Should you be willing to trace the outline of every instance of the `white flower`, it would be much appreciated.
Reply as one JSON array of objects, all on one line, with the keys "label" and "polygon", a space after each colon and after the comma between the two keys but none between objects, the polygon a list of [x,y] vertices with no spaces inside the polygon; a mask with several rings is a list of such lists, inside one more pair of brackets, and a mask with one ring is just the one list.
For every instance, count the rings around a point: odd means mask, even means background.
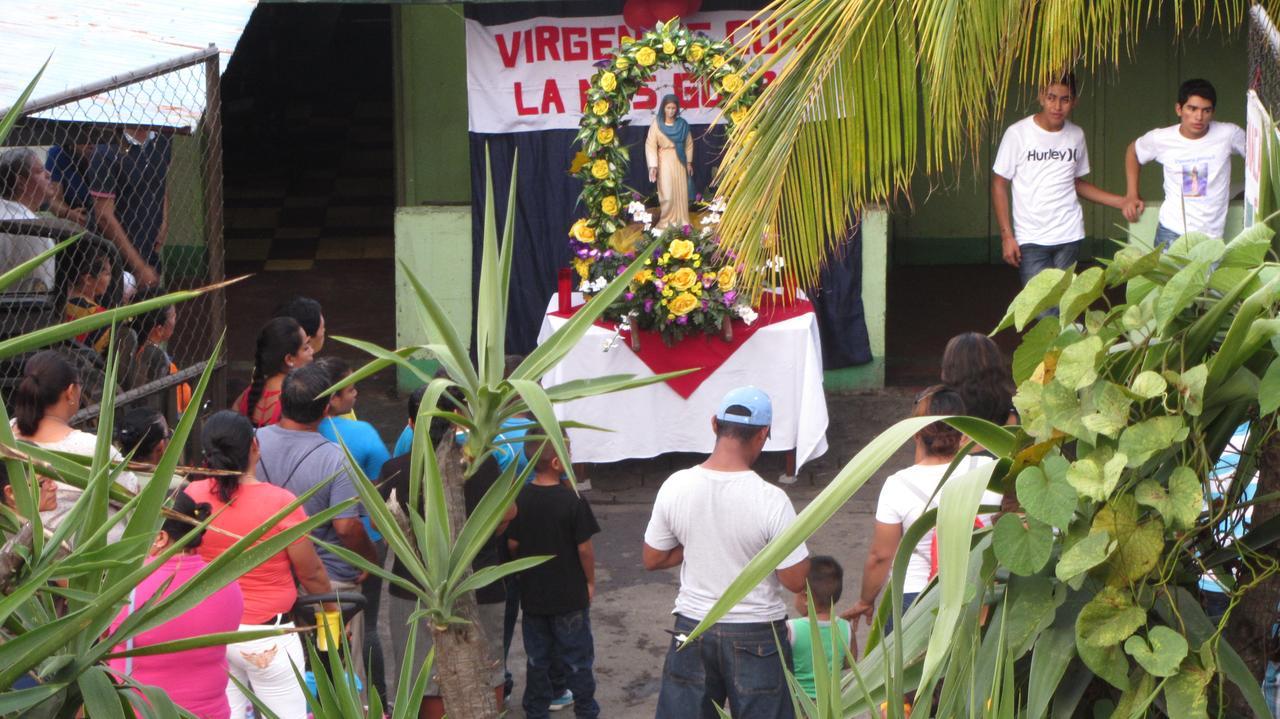
[{"label": "white flower", "polygon": [[738,315],[748,326],[754,323],[758,318],[758,313],[748,305],[744,304],[739,304],[734,307],[734,310]]},{"label": "white flower", "polygon": [[708,210],[713,213],[722,214],[728,206],[723,196],[717,196],[708,207]]},{"label": "white flower", "polygon": [[579,292],[587,293],[591,293],[591,283],[587,280],[583,279],[578,288]]},{"label": "white flower", "polygon": [[604,277],[600,277],[595,280],[592,284],[591,292],[596,293],[603,291],[608,286],[608,281]]}]

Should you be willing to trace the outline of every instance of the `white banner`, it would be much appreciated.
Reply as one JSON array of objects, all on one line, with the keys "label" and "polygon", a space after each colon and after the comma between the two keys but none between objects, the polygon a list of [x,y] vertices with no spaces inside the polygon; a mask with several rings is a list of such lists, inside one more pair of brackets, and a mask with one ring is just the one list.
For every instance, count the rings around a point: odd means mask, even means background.
[{"label": "white banner", "polygon": [[[484,25],[468,18],[466,30],[469,130],[478,133],[501,133],[577,128],[591,76],[597,72],[596,64],[609,58],[623,35],[638,37],[643,32],[627,27],[621,16],[562,18],[541,17],[499,25]],[[680,65],[657,71],[652,82],[636,92],[628,119],[635,124],[648,124],[654,116],[659,98],[669,93],[677,94],[684,109],[681,114],[692,124],[710,124],[719,112],[714,109],[715,95]],[[684,25],[718,40],[745,33],[753,11],[721,11],[695,14],[683,19]]]}]

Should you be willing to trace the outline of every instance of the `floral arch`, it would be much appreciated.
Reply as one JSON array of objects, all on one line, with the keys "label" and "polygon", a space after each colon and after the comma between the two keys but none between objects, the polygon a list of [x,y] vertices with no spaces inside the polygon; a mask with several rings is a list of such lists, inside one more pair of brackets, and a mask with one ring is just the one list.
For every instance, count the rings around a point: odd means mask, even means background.
[{"label": "floral arch", "polygon": [[[741,65],[731,59],[733,50],[729,42],[712,40],[673,21],[659,24],[636,40],[626,38],[591,79],[576,141],[582,149],[571,171],[585,182],[579,199],[588,215],[576,221],[570,232],[572,263],[588,294],[598,290],[631,262],[644,235],[658,235],[650,226],[652,218],[623,183],[630,163],[629,148],[620,142],[619,128],[631,108],[631,98],[658,70],[680,63],[717,93],[716,105],[734,126],[743,121],[758,95],[758,88],[749,85]],[[734,285],[736,270],[730,258],[717,258],[723,266],[713,267],[708,251],[715,249],[714,227],[724,206],[717,199],[702,216],[701,228],[674,228],[668,232],[669,246],[649,260],[654,267],[641,273],[633,289],[605,315],[615,320],[636,317],[641,328],[658,330],[673,340],[694,329],[718,333],[722,317],[733,313],[738,305]],[[663,277],[680,277],[677,282],[664,281]]]}]

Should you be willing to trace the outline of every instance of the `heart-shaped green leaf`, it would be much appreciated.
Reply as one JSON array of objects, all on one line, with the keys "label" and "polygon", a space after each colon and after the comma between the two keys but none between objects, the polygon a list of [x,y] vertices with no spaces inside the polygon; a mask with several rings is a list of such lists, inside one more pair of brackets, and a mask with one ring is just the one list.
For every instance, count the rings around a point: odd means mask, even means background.
[{"label": "heart-shaped green leaf", "polygon": [[1009,602],[1003,625],[1004,639],[1012,657],[1016,659],[1029,651],[1041,633],[1053,623],[1056,610],[1066,599],[1065,587],[1044,576],[1033,576],[1027,577],[1013,576],[1008,583],[1005,601]]},{"label": "heart-shaped green leaf", "polygon": [[1145,399],[1149,399],[1159,396],[1164,393],[1167,388],[1167,384],[1163,377],[1157,372],[1153,371],[1144,371],[1138,375],[1130,385],[1131,391],[1136,395]]},{"label": "heart-shaped green leaf", "polygon": [[1118,646],[1145,623],[1146,612],[1134,603],[1132,595],[1127,591],[1117,587],[1105,587],[1084,606],[1077,618],[1076,625],[1077,644],[1081,646],[1097,647]]},{"label": "heart-shaped green leaf", "polygon": [[1050,526],[1029,517],[1024,521],[1018,514],[1006,514],[996,521],[993,536],[994,551],[999,562],[1013,573],[1026,576],[1034,574],[1044,567],[1051,554],[1053,542],[1053,532]]},{"label": "heart-shaped green leaf", "polygon": [[1208,716],[1207,711],[1208,705],[1206,689],[1213,677],[1213,672],[1200,667],[1195,661],[1189,660],[1182,665],[1179,671],[1168,679],[1164,685],[1166,709],[1170,719],[1203,719]]},{"label": "heart-shaped green leaf", "polygon": [[1072,390],[1080,390],[1092,384],[1097,380],[1097,369],[1098,359],[1103,349],[1102,339],[1097,336],[1090,336],[1066,347],[1059,357],[1054,377],[1057,382]]},{"label": "heart-shaped green leaf", "polygon": [[1194,470],[1185,466],[1179,466],[1171,474],[1167,489],[1154,479],[1143,480],[1135,490],[1134,497],[1139,504],[1156,509],[1165,520],[1167,525],[1174,529],[1188,529],[1192,528],[1203,509],[1204,498],[1203,487]]},{"label": "heart-shaped green leaf", "polygon": [[1090,430],[1115,439],[1128,424],[1129,412],[1132,401],[1124,389],[1110,381],[1095,386],[1089,396],[1094,411],[1083,418],[1084,425]]},{"label": "heart-shaped green leaf", "polygon": [[1005,316],[997,327],[997,331],[1012,324],[1018,332],[1022,331],[1030,321],[1042,312],[1056,305],[1059,299],[1070,285],[1074,275],[1061,269],[1049,268],[1038,273],[1028,282],[1014,299]]},{"label": "heart-shaped green leaf", "polygon": [[1082,421],[1083,413],[1077,392],[1059,381],[1055,373],[1054,379],[1045,386],[1042,394],[1044,415],[1054,427],[1072,436],[1083,438],[1089,441],[1090,433]]},{"label": "heart-shaped green leaf", "polygon": [[1066,479],[1078,494],[1098,502],[1106,501],[1117,485],[1128,459],[1126,455],[1104,447],[1095,450],[1086,457],[1073,463],[1067,472]]},{"label": "heart-shaped green leaf", "polygon": [[1164,524],[1158,517],[1139,524],[1137,517],[1137,505],[1133,495],[1122,493],[1097,512],[1092,523],[1091,532],[1105,531],[1119,543],[1108,561],[1108,584],[1123,585],[1141,579],[1154,569],[1164,551]]},{"label": "heart-shaped green leaf", "polygon": [[1208,374],[1208,366],[1202,363],[1182,373],[1178,378],[1176,385],[1183,402],[1183,407],[1189,415],[1198,416],[1202,413],[1205,388]]},{"label": "heart-shaped green leaf", "polygon": [[1066,582],[1079,575],[1100,565],[1108,559],[1117,546],[1106,531],[1096,531],[1064,550],[1054,571],[1059,580]]},{"label": "heart-shaped green leaf", "polygon": [[1020,385],[1030,378],[1058,337],[1060,324],[1057,316],[1049,316],[1038,321],[1023,337],[1012,358],[1012,370],[1015,383]]},{"label": "heart-shaped green leaf", "polygon": [[1059,472],[1045,473],[1047,461],[1040,466],[1031,466],[1024,469],[1016,478],[1016,489],[1018,501],[1026,512],[1032,517],[1055,527],[1064,528],[1071,522],[1078,500],[1076,492],[1065,478],[1067,466],[1065,460],[1055,455],[1054,459],[1061,465]]},{"label": "heart-shaped green leaf", "polygon": [[1157,416],[1130,426],[1123,431],[1120,437],[1118,450],[1128,457],[1127,467],[1138,467],[1156,453],[1187,437],[1188,429],[1180,416]]},{"label": "heart-shaped green leaf", "polygon": [[1059,311],[1063,322],[1071,322],[1081,312],[1102,295],[1104,284],[1104,270],[1099,267],[1092,267],[1076,276],[1059,301]]},{"label": "heart-shaped green leaf", "polygon": [[1158,327],[1162,330],[1169,325],[1176,316],[1189,306],[1194,298],[1203,291],[1208,284],[1210,261],[1196,260],[1179,270],[1161,290],[1156,304],[1155,311]]},{"label": "heart-shaped green leaf", "polygon": [[1159,677],[1168,677],[1176,674],[1183,659],[1187,656],[1188,644],[1183,636],[1167,626],[1159,625],[1150,629],[1146,638],[1136,635],[1129,637],[1124,644],[1125,651],[1150,674]]},{"label": "heart-shaped green leaf", "polygon": [[1226,244],[1221,267],[1252,268],[1262,263],[1271,245],[1271,235],[1265,223],[1257,223],[1244,231]]},{"label": "heart-shaped green leaf", "polygon": [[1089,670],[1118,689],[1126,690],[1130,687],[1129,674],[1129,663],[1121,645],[1098,647],[1081,644],[1077,635],[1077,651],[1079,656]]}]

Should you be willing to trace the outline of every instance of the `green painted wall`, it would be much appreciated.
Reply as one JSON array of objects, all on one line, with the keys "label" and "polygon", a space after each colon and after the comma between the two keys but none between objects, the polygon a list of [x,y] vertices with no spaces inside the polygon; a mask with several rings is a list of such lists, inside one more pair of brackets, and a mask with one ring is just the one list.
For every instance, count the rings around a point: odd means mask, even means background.
[{"label": "green painted wall", "polygon": [[425,204],[470,204],[470,183],[464,19],[460,5],[405,5],[393,7],[393,51],[395,55],[397,184],[399,206],[415,206]]},{"label": "green painted wall", "polygon": [[884,387],[885,379],[887,287],[888,254],[893,228],[889,213],[881,207],[864,212],[861,226],[862,256],[862,294],[864,313],[873,359],[869,364],[824,372],[824,385],[828,392],[846,392]]},{"label": "green painted wall", "polygon": [[[404,264],[423,285],[431,289],[433,296],[440,302],[454,327],[464,339],[469,338],[472,319],[471,290],[472,247],[471,238],[471,214],[469,206],[398,207],[395,215],[396,295],[396,310],[397,346],[425,344],[428,339],[419,311],[420,305],[405,273]],[[419,383],[407,370],[399,369],[398,384],[402,389],[410,389]],[[422,357],[421,366],[429,371],[434,371],[434,362]]]},{"label": "green painted wall", "polygon": [[[1168,22],[1146,30],[1129,60],[1093,73],[1078,72],[1081,96],[1072,119],[1086,131],[1092,172],[1087,179],[1105,189],[1122,195],[1125,189],[1124,153],[1129,143],[1151,128],[1175,124],[1174,108],[1178,83],[1190,77],[1204,77],[1214,83],[1218,92],[1218,119],[1244,125],[1247,60],[1243,31],[1207,31],[1193,38],[1176,38]],[[1001,263],[1000,239],[989,195],[990,166],[1005,126],[1039,109],[1033,87],[1015,89],[1005,119],[990,131],[976,154],[963,159],[939,178],[918,177],[911,190],[915,208],[895,207],[891,263],[895,265]],[[1123,219],[1118,211],[1085,203],[1086,232],[1092,240],[1085,253],[1105,248],[1100,238],[1120,236]],[[1151,205],[1162,199],[1159,164],[1144,165],[1139,191]],[[1243,182],[1242,161],[1234,164],[1233,180]]]}]

